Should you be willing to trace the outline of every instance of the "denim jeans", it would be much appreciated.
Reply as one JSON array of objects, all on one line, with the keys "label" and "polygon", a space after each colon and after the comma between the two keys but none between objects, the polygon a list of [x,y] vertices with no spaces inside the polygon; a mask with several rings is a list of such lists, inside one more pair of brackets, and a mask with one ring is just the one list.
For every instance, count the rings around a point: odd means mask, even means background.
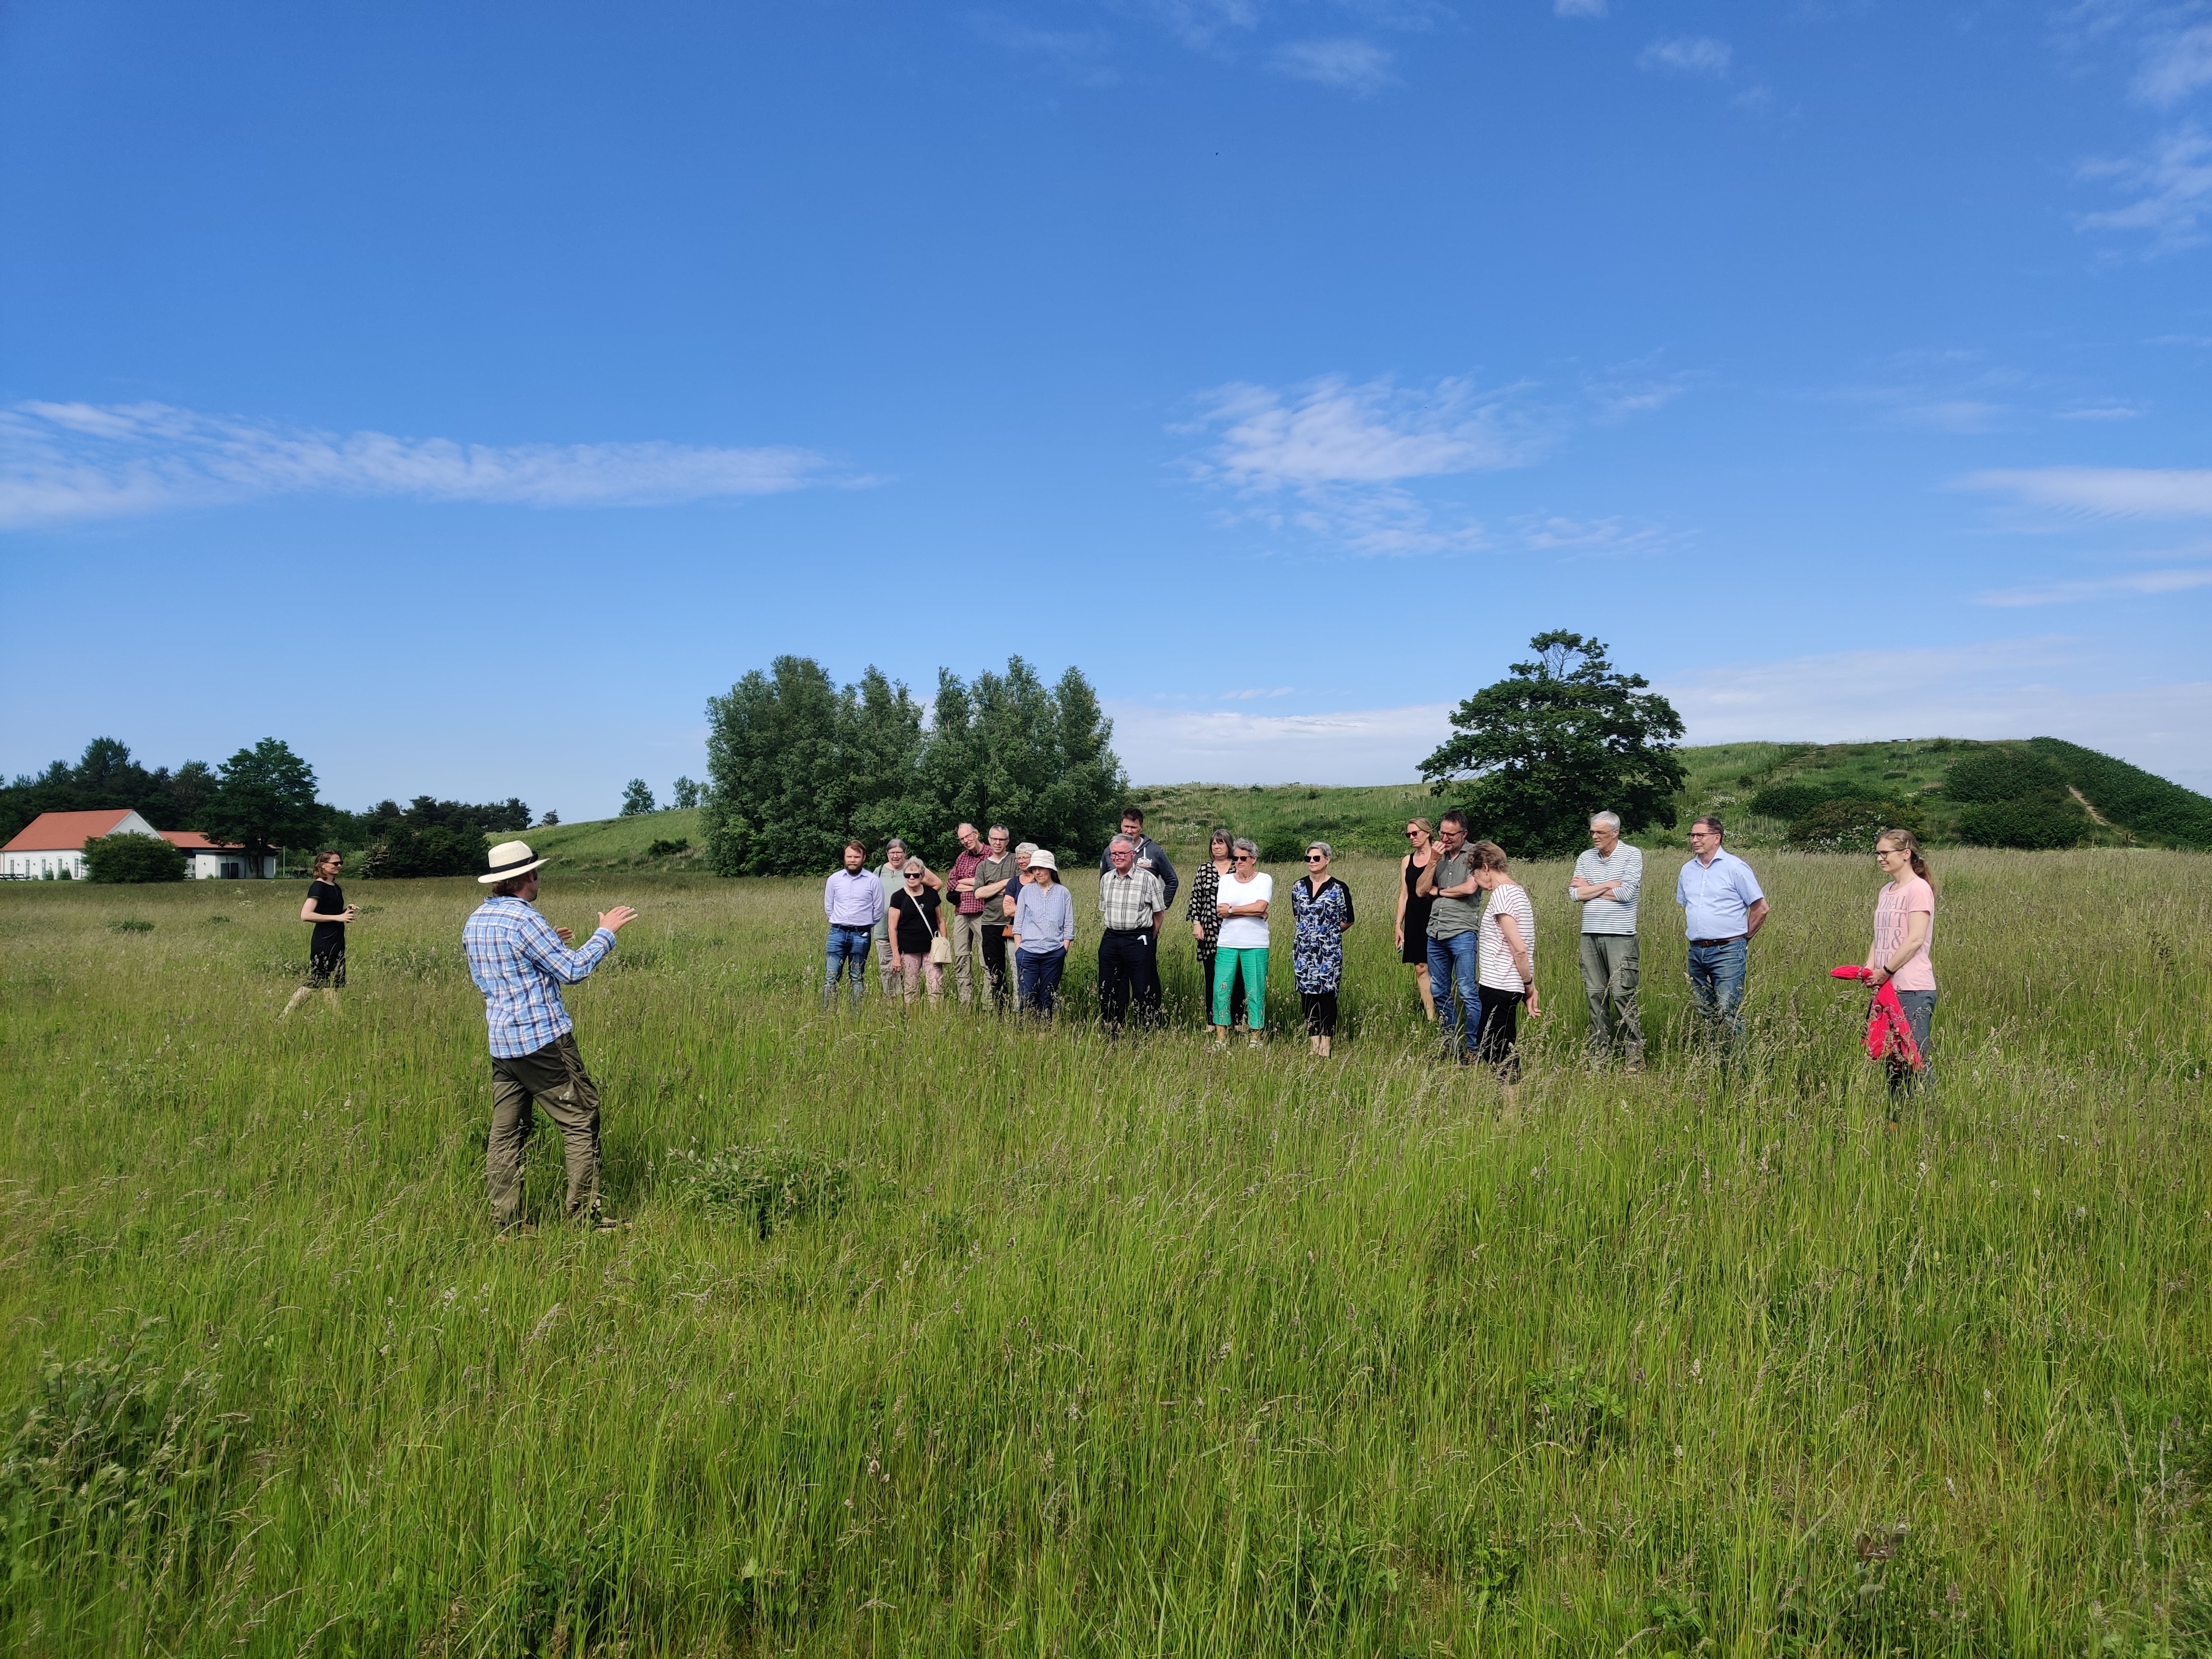
[{"label": "denim jeans", "polygon": [[1056,994],[1065,970],[1067,951],[1065,946],[1045,951],[1017,951],[1014,954],[1019,984],[1019,1006],[1025,1012],[1033,1012],[1048,1020],[1054,1012]]},{"label": "denim jeans", "polygon": [[1478,976],[1479,934],[1475,929],[1468,929],[1443,939],[1430,936],[1427,945],[1431,993],[1438,1010],[1438,1016],[1447,1046],[1451,1042],[1455,1018],[1452,992],[1455,983],[1458,995],[1458,1027],[1463,1048],[1471,1054],[1478,1044],[1480,1018]]},{"label": "denim jeans", "polygon": [[1747,939],[1736,939],[1710,945],[1690,945],[1687,954],[1687,974],[1705,1036],[1718,1041],[1724,1053],[1733,1053],[1741,1043],[1745,1030],[1741,1010],[1747,978]]},{"label": "denim jeans", "polygon": [[1923,1068],[1918,1073],[1897,1060],[1890,1064],[1889,1087],[1893,1095],[1906,1092],[1917,1083],[1932,1080],[1932,1061],[1928,1047],[1932,1013],[1939,994],[1935,990],[1899,990],[1896,994],[1923,1061]]},{"label": "denim jeans", "polygon": [[841,972],[849,980],[851,1004],[857,1008],[863,998],[865,969],[872,941],[870,928],[832,925],[828,932],[823,994],[825,1004],[833,1000]]}]

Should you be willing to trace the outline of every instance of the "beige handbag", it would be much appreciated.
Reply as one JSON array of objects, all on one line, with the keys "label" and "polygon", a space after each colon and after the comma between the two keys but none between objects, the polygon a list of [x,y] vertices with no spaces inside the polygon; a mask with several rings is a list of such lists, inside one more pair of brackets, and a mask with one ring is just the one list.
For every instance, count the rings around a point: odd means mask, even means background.
[{"label": "beige handbag", "polygon": [[933,964],[950,965],[955,961],[952,943],[933,920],[924,914],[922,918],[931,929],[932,939],[927,959]]}]

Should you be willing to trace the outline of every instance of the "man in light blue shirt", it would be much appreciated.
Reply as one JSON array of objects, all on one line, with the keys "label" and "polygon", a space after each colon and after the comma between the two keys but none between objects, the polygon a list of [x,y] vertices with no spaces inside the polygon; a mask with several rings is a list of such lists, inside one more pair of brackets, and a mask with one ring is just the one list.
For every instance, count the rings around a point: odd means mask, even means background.
[{"label": "man in light blue shirt", "polygon": [[1678,876],[1676,899],[1685,910],[1689,944],[1687,972],[1708,1038],[1717,1039],[1724,1059],[1740,1049],[1744,1030],[1740,1010],[1747,977],[1747,944],[1765,921],[1771,908],[1749,866],[1723,847],[1723,826],[1719,817],[1708,815],[1694,819],[1689,836],[1693,856]]},{"label": "man in light blue shirt", "polygon": [[1636,910],[1643,871],[1642,851],[1621,842],[1620,817],[1608,811],[1594,815],[1589,824],[1593,847],[1578,856],[1570,884],[1570,897],[1582,907],[1580,962],[1590,1014],[1589,1049],[1593,1062],[1601,1066],[1611,1059],[1613,1031],[1617,1027],[1630,1070],[1642,1069],[1643,1043],[1637,999],[1639,967]]},{"label": "man in light blue shirt", "polygon": [[875,926],[887,915],[887,902],[880,879],[864,867],[867,850],[858,839],[848,841],[843,850],[843,867],[831,874],[825,884],[824,909],[829,922],[823,995],[825,1006],[833,1002],[841,974],[848,978],[851,1005],[859,1007],[864,993],[863,976]]}]

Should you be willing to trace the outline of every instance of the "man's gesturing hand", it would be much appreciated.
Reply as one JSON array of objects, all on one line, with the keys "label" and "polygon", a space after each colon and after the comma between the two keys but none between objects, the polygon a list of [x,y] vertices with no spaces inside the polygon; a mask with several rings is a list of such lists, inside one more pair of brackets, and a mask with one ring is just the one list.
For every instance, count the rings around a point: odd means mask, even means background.
[{"label": "man's gesturing hand", "polygon": [[599,926],[611,933],[617,931],[629,921],[635,919],[637,914],[633,908],[624,905],[618,905],[608,912],[603,913],[599,916]]}]

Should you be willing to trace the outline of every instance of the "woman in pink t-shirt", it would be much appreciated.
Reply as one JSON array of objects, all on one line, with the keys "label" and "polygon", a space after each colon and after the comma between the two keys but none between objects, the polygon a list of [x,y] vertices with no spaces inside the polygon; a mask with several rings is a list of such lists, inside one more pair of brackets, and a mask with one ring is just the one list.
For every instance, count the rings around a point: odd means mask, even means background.
[{"label": "woman in pink t-shirt", "polygon": [[[1927,1060],[1929,1025],[1938,992],[1931,959],[1935,897],[1929,870],[1916,836],[1909,830],[1891,829],[1878,836],[1875,854],[1887,879],[1877,899],[1873,940],[1865,963],[1872,987],[1892,983],[1924,1064]],[[1911,1070],[1899,1060],[1889,1062],[1892,1093],[1902,1092],[1912,1077]]]}]

